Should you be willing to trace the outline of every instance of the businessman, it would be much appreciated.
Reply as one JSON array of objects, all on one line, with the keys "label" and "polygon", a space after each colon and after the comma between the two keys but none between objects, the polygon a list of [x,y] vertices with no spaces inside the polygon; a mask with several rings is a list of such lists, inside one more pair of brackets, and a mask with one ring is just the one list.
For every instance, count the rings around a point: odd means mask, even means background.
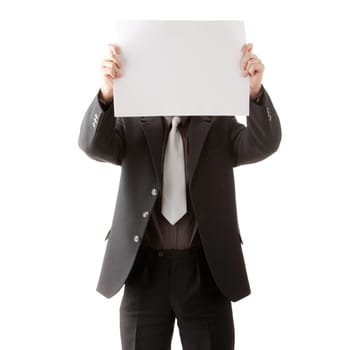
[{"label": "businessman", "polygon": [[110,299],[125,285],[120,308],[120,336],[123,350],[161,350],[170,349],[175,319],[177,320],[182,345],[184,350],[233,350],[235,337],[231,301],[238,301],[251,293],[241,246],[242,242],[237,219],[233,168],[265,159],[278,149],[281,139],[280,121],[270,98],[262,83],[264,65],[252,50],[252,43],[242,46],[241,72],[250,82],[250,114],[247,118],[247,126],[238,122],[234,116],[183,116],[115,118],[113,106],[113,79],[121,78],[121,47],[109,45],[109,53],[101,65],[102,85],[88,109],[81,124],[78,146],[92,159],[121,166],[121,172],[117,200],[111,227],[106,237],[107,243],[97,288],[98,292]]}]

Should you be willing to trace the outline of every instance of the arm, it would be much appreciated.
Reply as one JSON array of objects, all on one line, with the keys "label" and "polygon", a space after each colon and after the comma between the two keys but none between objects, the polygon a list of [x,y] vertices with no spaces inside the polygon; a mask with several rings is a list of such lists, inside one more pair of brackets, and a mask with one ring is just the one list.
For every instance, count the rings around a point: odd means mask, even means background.
[{"label": "arm", "polygon": [[114,118],[114,112],[113,103],[102,104],[102,102],[99,97],[99,92],[95,97],[86,112],[80,128],[80,132],[78,142],[79,147],[91,158],[95,160],[121,165],[124,152],[124,133],[121,118]]},{"label": "arm", "polygon": [[252,51],[253,44],[247,44],[242,47],[243,56],[241,62],[242,77],[249,77],[250,83],[250,114],[247,118],[247,126],[238,123],[234,116],[230,128],[230,145],[232,152],[232,167],[259,161],[267,157],[273,153],[278,149],[281,139],[281,128],[279,119],[271,100],[262,83],[263,74],[265,67],[257,56]]},{"label": "arm", "polygon": [[85,115],[81,125],[78,143],[80,148],[91,158],[100,161],[109,162],[118,165],[122,164],[123,155],[125,150],[124,131],[121,118],[114,118],[113,95],[113,80],[121,77],[120,47],[110,44],[108,47],[109,51],[108,56],[103,60],[101,65],[102,81],[102,86],[90,105]]},{"label": "arm", "polygon": [[230,133],[230,142],[233,156],[232,165],[233,167],[245,164],[253,163],[264,159],[273,153],[278,149],[281,139],[282,134],[281,130],[280,121],[270,98],[266,90],[262,85],[259,101],[252,99],[250,101],[250,114],[247,118],[247,126],[238,123],[235,117],[233,118]]}]

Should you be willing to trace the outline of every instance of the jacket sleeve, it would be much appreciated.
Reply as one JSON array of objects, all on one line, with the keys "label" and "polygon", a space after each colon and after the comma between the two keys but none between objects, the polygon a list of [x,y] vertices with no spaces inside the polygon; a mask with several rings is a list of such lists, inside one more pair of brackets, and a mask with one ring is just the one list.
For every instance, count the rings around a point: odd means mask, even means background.
[{"label": "jacket sleeve", "polygon": [[91,158],[98,161],[107,162],[117,165],[121,165],[124,152],[124,130],[122,120],[123,119],[114,117],[114,112],[113,103],[106,108],[102,108],[97,94],[91,103],[85,114],[80,128],[80,132],[78,142],[79,147]]},{"label": "jacket sleeve", "polygon": [[232,153],[232,167],[257,162],[266,158],[278,149],[282,135],[280,121],[275,109],[269,96],[264,87],[262,87],[262,93],[258,102],[250,99],[250,114],[247,118],[247,126],[237,122],[235,117],[231,118],[230,139],[230,145]]}]

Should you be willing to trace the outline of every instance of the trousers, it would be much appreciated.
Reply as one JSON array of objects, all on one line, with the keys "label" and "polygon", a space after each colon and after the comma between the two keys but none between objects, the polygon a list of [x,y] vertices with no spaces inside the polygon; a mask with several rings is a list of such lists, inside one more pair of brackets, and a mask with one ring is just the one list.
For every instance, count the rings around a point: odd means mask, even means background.
[{"label": "trousers", "polygon": [[183,350],[233,350],[235,337],[231,303],[220,291],[216,285],[209,268],[202,245],[182,250],[157,250],[141,245],[132,268],[125,283],[124,290],[119,310],[120,314],[120,331],[122,350],[170,350],[175,320],[177,320],[180,338]]}]

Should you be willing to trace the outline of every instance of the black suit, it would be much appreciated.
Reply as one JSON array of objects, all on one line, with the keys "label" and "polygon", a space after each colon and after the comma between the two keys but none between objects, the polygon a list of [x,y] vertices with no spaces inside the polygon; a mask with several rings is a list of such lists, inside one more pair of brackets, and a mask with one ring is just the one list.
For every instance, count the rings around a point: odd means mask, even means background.
[{"label": "black suit", "polygon": [[[189,128],[189,158],[188,163],[190,194],[206,258],[216,284],[226,298],[235,302],[251,293],[241,247],[241,239],[237,220],[233,168],[240,165],[260,161],[272,154],[278,149],[281,138],[281,129],[279,119],[268,93],[264,91],[261,104],[251,101],[250,106],[250,115],[247,119],[247,127],[237,122],[235,117],[196,116],[191,118]],[[97,290],[106,297],[111,297],[120,290],[127,278],[135,260],[149,217],[145,212],[150,213],[161,190],[160,174],[161,170],[162,120],[158,117],[114,118],[113,106],[104,111],[101,107],[96,96],[87,111],[82,123],[79,138],[79,146],[87,155],[96,160],[113,163],[122,167],[117,201]]]}]

